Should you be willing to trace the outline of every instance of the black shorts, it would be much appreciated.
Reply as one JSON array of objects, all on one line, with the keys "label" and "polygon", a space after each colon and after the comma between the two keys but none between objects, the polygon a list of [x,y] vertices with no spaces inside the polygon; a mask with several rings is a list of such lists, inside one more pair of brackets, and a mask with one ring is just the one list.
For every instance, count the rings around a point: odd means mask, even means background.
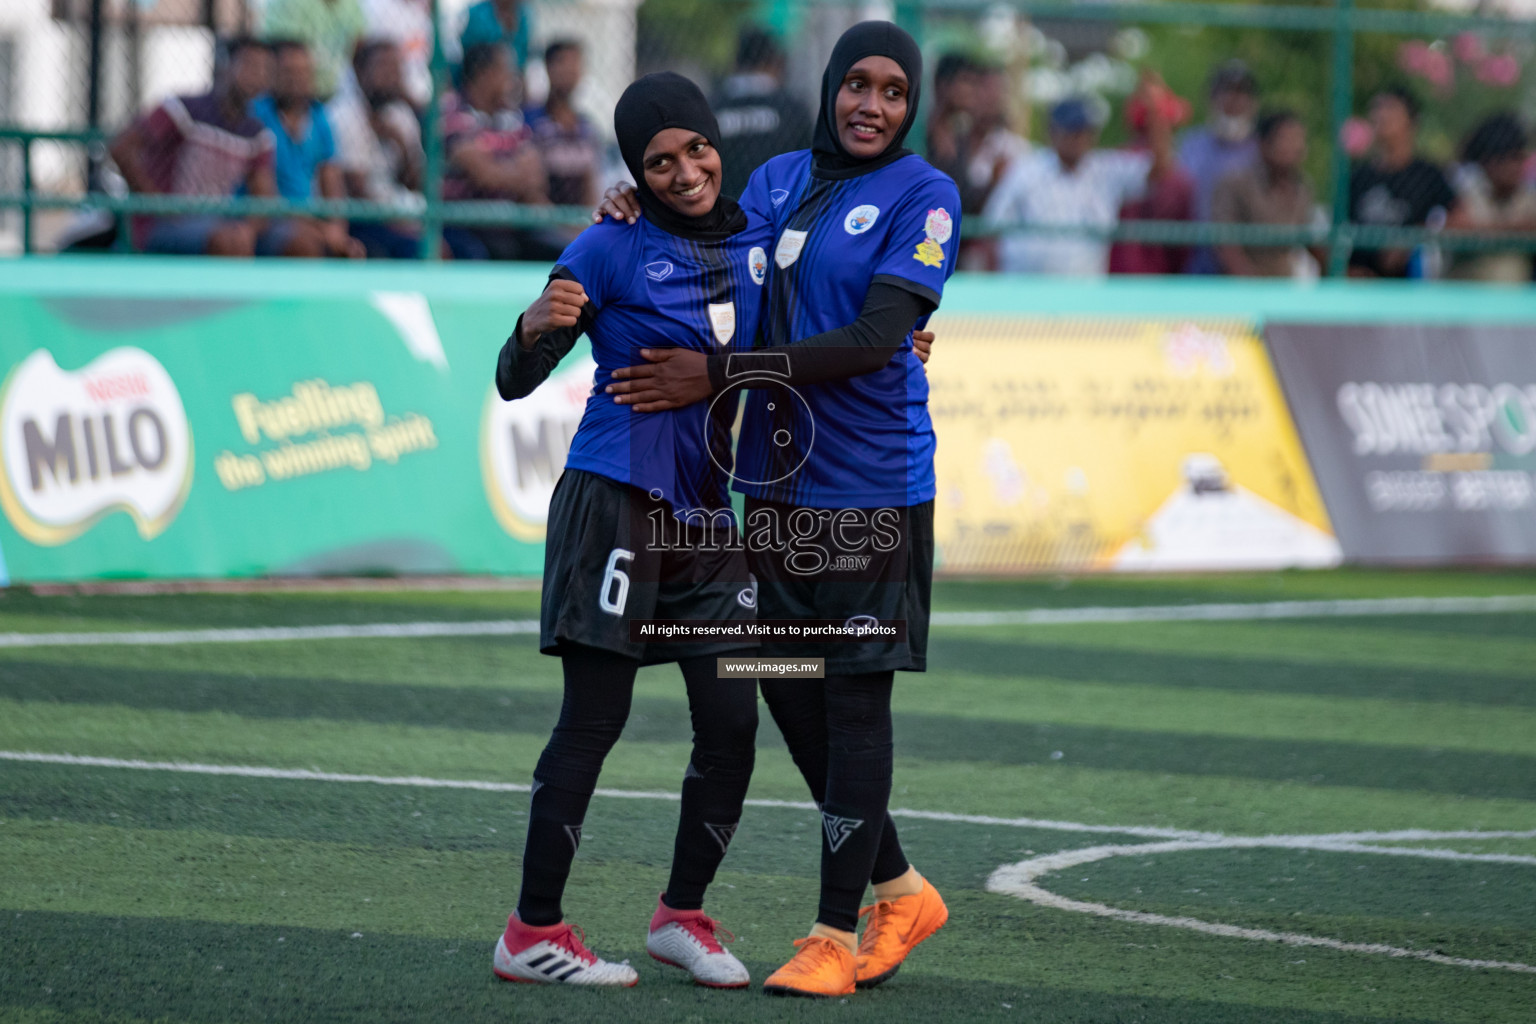
[{"label": "black shorts", "polygon": [[659,524],[673,525],[671,507],[638,489],[586,471],[567,469],[556,484],[549,511],[540,620],[540,651],[557,656],[565,644],[577,644],[621,654],[651,664],[757,647],[751,639],[714,642],[637,642],[631,635],[630,620],[685,619],[749,623],[757,619],[754,586],[737,536],[715,538],[719,543],[681,546],[656,533]]},{"label": "black shorts", "polygon": [[933,501],[910,507],[841,510],[797,507],[748,496],[743,527],[750,566],[758,582],[758,617],[764,620],[846,620],[861,616],[906,623],[905,639],[892,641],[833,640],[811,643],[764,642],[757,653],[763,657],[824,657],[826,673],[853,674],[892,670],[925,671],[934,550]]}]

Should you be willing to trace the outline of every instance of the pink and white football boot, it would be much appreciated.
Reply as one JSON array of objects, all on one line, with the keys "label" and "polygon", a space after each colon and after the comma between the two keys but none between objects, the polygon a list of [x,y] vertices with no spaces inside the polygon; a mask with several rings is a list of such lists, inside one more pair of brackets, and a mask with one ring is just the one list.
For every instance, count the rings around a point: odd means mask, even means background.
[{"label": "pink and white football boot", "polygon": [[525,925],[514,913],[495,949],[493,960],[493,972],[502,979],[515,982],[630,987],[638,983],[638,974],[627,962],[615,963],[602,960],[586,947],[584,933],[577,927],[564,922],[556,925],[540,927]]}]

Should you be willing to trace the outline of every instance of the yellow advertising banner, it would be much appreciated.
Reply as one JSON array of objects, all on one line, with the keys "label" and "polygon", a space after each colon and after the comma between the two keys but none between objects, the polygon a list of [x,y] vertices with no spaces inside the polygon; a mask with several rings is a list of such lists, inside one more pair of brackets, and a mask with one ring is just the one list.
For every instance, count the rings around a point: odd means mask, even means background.
[{"label": "yellow advertising banner", "polygon": [[1247,322],[940,314],[933,320],[938,339],[929,365],[930,409],[938,439],[935,523],[939,570],[948,573],[1005,573],[1084,570],[1179,571],[1338,565],[1340,550],[1262,342]]}]

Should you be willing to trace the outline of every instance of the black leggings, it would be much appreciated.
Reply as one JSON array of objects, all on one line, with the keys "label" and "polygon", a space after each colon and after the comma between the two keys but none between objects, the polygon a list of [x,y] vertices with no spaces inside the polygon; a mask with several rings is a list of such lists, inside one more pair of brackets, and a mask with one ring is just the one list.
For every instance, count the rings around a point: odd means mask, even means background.
[{"label": "black leggings", "polygon": [[[561,714],[535,771],[518,915],[527,925],[555,924],[562,920],[561,898],[580,839],[583,820],[605,759],[628,721],[638,660],[594,648],[572,646],[562,653],[565,685]],[[755,679],[717,679],[715,655],[680,660],[688,696],[694,739],[691,760],[683,779],[681,810],[671,874],[664,900],[676,910],[698,909],[739,822],[754,763],[757,716]]]},{"label": "black leggings", "polygon": [[760,690],[823,816],[821,891],[817,922],[849,932],[856,929],[860,901],[868,882],[882,883],[899,877],[909,869],[894,824],[887,813],[892,779],[893,737],[890,705],[894,671],[850,675],[830,675],[820,681],[762,679]]}]

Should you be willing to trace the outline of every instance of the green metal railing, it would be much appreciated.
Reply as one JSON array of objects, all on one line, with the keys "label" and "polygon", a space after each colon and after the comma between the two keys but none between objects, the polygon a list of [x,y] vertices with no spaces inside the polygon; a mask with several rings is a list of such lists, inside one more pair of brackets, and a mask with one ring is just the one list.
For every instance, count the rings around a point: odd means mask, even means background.
[{"label": "green metal railing", "polygon": [[[1536,22],[1469,14],[1360,8],[1351,0],[1322,5],[1186,2],[1064,2],[1060,0],[1008,0],[1010,6],[1029,17],[1114,23],[1230,27],[1325,33],[1331,36],[1330,129],[1329,177],[1333,196],[1330,224],[1314,228],[1136,220],[1105,229],[968,221],[966,237],[1025,234],[1178,245],[1304,245],[1328,250],[1327,273],[1342,276],[1353,248],[1411,248],[1430,244],[1447,251],[1506,249],[1536,251],[1536,233],[1487,234],[1357,225],[1347,221],[1349,160],[1336,140],[1352,112],[1354,43],[1360,33],[1440,35],[1479,30],[1536,38]],[[96,191],[76,197],[41,193],[33,187],[32,146],[42,141],[102,148],[107,136],[96,131],[42,131],[0,125],[0,145],[21,147],[21,192],[0,195],[0,210],[21,210],[23,251],[35,252],[35,213],[44,210],[102,210],[118,216],[208,214],[268,218],[306,216],[368,221],[404,220],[422,223],[421,257],[440,259],[442,228],[453,224],[510,227],[582,226],[590,221],[590,211],[576,207],[539,207],[488,201],[444,201],[441,194],[445,160],[435,101],[424,117],[425,178],[423,203],[411,206],[350,200],[289,200],[148,195],[117,197]],[[894,17],[922,41],[926,13],[979,13],[996,5],[994,0],[922,0],[897,3]],[[448,65],[438,36],[431,57],[434,99],[448,89]],[[795,23],[811,0],[771,0],[774,24]],[[120,224],[118,247],[128,248],[130,232]],[[853,5],[861,0],[822,0]]]}]

